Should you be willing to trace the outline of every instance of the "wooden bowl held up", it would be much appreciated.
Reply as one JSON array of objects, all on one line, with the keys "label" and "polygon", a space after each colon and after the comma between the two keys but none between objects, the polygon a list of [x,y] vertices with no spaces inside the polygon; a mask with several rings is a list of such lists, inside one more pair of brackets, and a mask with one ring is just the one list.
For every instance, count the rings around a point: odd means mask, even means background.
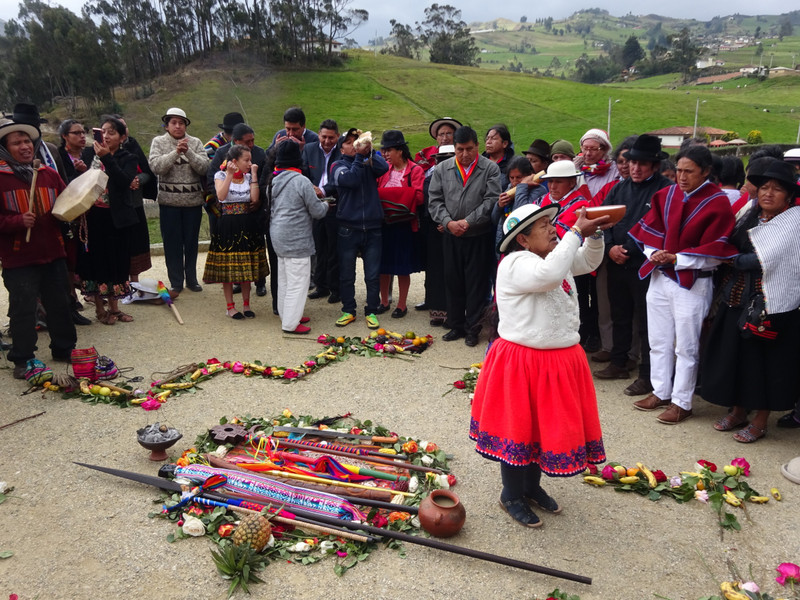
[{"label": "wooden bowl held up", "polygon": [[591,220],[599,218],[606,215],[610,216],[610,224],[613,225],[619,222],[626,213],[626,206],[622,205],[609,205],[605,206],[591,207],[586,208],[586,218]]}]

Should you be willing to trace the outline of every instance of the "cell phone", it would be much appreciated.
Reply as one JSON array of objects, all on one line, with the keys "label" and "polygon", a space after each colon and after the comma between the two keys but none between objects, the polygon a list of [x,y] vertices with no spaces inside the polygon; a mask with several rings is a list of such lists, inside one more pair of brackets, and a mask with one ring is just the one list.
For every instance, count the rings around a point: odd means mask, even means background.
[{"label": "cell phone", "polygon": [[99,144],[103,144],[104,143],[103,136],[103,130],[100,128],[93,128],[92,131],[94,140],[98,142]]}]

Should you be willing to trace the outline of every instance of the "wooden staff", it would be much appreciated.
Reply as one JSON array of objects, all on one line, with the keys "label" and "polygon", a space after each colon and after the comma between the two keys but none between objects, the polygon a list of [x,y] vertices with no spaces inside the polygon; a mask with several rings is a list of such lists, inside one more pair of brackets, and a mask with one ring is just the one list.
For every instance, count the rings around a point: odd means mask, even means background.
[{"label": "wooden staff", "polygon": [[[29,202],[29,212],[34,215],[36,214],[34,209],[35,205],[35,191],[38,174],[38,171],[41,165],[41,161],[38,159],[34,159],[33,164],[33,168],[34,170],[29,194],[28,198]],[[26,243],[30,242],[32,228],[28,228],[25,239]]]}]

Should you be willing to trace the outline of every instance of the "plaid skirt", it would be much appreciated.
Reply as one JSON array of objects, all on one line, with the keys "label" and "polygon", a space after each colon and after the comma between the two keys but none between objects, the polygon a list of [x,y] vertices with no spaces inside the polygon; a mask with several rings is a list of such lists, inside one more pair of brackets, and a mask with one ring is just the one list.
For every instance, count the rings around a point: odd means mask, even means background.
[{"label": "plaid skirt", "polygon": [[257,281],[270,273],[267,264],[264,236],[253,213],[223,214],[218,220],[211,241],[206,261],[203,277],[204,283],[232,283]]}]

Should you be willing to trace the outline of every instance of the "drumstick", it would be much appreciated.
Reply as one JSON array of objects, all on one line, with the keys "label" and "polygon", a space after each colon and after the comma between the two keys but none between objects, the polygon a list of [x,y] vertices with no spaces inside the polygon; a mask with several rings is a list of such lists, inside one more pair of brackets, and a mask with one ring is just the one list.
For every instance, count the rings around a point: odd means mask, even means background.
[{"label": "drumstick", "polygon": [[[33,174],[31,186],[29,194],[29,212],[35,215],[34,207],[35,201],[35,188],[38,175],[38,171],[41,165],[41,161],[38,159],[34,159],[33,164],[34,173]],[[25,239],[26,243],[30,242],[32,228],[28,228]]]}]

